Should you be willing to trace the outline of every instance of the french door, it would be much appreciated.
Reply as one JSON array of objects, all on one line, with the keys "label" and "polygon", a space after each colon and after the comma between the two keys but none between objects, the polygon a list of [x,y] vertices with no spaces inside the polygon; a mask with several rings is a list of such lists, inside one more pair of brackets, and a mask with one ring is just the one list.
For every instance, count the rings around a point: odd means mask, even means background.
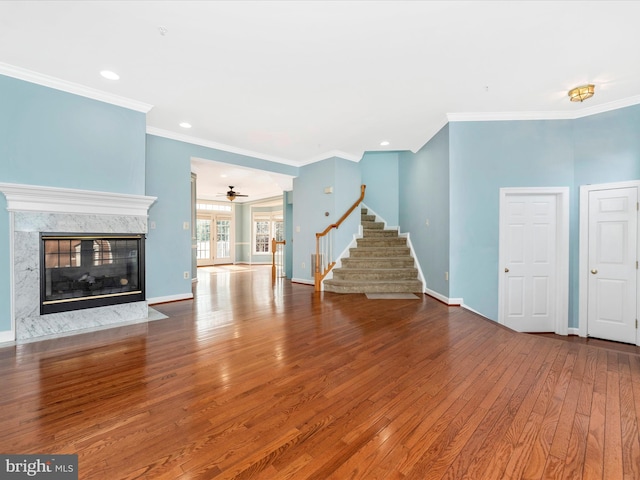
[{"label": "french door", "polygon": [[231,220],[231,216],[214,214],[210,215],[198,214],[197,219],[197,245],[196,254],[198,266],[202,266],[229,263],[233,263],[232,257]]}]

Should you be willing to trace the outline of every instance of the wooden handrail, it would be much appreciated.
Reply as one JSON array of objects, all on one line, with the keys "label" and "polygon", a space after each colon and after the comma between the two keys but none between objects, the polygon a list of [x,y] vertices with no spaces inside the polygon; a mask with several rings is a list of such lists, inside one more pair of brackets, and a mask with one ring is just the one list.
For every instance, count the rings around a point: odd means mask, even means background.
[{"label": "wooden handrail", "polygon": [[358,206],[364,200],[366,185],[361,185],[361,191],[360,196],[354,203],[341,217],[337,222],[326,227],[324,231],[320,233],[316,233],[316,248],[314,281],[315,291],[321,291],[321,282],[337,262],[333,261],[329,263],[323,272],[320,272],[320,238],[325,236],[333,229],[337,229],[344,221]]},{"label": "wooden handrail", "polygon": [[366,185],[361,185],[361,192],[360,196],[356,202],[347,210],[337,222],[328,226],[324,231],[320,233],[316,233],[316,238],[321,237],[326,235],[331,229],[335,228],[337,229],[343,222],[363,200],[365,196]]}]

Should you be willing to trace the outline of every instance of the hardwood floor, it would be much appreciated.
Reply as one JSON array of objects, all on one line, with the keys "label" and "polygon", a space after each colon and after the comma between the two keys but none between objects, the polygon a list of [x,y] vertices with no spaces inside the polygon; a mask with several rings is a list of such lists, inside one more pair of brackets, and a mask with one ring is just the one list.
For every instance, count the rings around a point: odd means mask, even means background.
[{"label": "hardwood floor", "polygon": [[363,295],[316,294],[310,286],[281,281],[272,286],[269,267],[200,269],[195,300],[154,306],[170,318],[144,324],[0,349],[0,453],[78,453],[80,479],[463,479],[640,479],[640,355],[510,331],[458,307],[449,307],[426,296],[412,300],[369,300]]}]

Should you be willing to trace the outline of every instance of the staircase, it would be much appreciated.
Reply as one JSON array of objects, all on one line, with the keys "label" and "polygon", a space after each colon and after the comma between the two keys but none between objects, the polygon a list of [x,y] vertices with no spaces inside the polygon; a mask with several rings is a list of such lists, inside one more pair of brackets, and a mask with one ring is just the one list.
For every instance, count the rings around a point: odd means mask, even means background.
[{"label": "staircase", "polygon": [[350,249],[349,257],[341,259],[341,268],[333,268],[333,278],[324,281],[324,290],[328,292],[343,293],[421,293],[423,289],[422,281],[418,277],[418,271],[414,264],[414,260],[405,238],[399,237],[397,230],[385,230],[383,222],[377,222],[375,216],[368,214],[368,209],[364,208],[361,211],[361,224],[363,228],[363,238],[358,239],[356,247]]}]

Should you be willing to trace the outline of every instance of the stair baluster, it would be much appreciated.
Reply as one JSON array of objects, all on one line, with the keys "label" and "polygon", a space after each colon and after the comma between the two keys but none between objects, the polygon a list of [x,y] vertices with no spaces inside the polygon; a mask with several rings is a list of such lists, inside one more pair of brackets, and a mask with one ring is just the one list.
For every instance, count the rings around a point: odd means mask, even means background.
[{"label": "stair baluster", "polygon": [[322,281],[336,263],[334,259],[332,250],[333,238],[330,233],[339,227],[343,222],[360,204],[364,200],[366,185],[361,185],[361,190],[360,197],[355,202],[336,223],[329,225],[322,233],[316,233],[316,249],[314,271],[314,281],[315,291],[321,291]]}]

